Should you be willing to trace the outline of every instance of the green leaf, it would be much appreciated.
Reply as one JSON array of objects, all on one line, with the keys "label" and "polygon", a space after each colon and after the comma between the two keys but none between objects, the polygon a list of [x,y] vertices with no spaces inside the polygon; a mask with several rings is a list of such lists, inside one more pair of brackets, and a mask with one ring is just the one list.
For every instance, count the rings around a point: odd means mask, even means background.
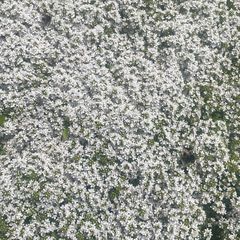
[{"label": "green leaf", "polygon": [[0,115],[0,126],[3,126],[6,120],[6,119],[5,115]]},{"label": "green leaf", "polygon": [[65,141],[69,139],[69,137],[70,131],[68,127],[66,127],[63,129],[62,136],[62,140]]}]

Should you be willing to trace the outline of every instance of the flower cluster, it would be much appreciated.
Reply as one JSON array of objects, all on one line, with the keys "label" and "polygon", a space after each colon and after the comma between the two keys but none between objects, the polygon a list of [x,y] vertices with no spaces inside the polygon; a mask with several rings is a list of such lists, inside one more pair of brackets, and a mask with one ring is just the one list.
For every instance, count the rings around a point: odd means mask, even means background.
[{"label": "flower cluster", "polygon": [[38,1],[22,0],[1,0],[0,5],[0,207],[0,239],[39,240],[69,239],[73,240],[94,239],[147,239],[190,239],[240,239],[240,155],[240,97],[239,93],[240,55],[240,3],[236,0],[161,0],[65,0],[42,0]]}]

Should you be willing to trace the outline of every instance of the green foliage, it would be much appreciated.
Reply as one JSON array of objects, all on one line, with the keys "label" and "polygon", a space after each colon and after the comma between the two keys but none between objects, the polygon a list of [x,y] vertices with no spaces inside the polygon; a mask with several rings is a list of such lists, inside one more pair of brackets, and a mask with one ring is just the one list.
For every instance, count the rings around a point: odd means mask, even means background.
[{"label": "green foliage", "polygon": [[222,110],[216,110],[211,113],[211,117],[213,121],[224,120],[225,114]]},{"label": "green foliage", "polygon": [[[200,95],[203,99],[204,103],[201,108],[201,119],[206,120],[210,118],[214,121],[225,120],[225,112],[221,109],[220,105],[219,107],[213,107],[213,105],[211,104],[213,101],[213,95],[214,89],[212,86],[204,85],[205,86],[200,86]],[[219,96],[214,96],[217,97],[218,97],[218,101],[219,100]],[[214,101],[216,101],[215,99]]]},{"label": "green foliage", "polygon": [[232,162],[228,162],[226,168],[227,166],[227,168],[230,173],[233,173],[240,174],[240,170],[238,165],[237,164],[237,163]]},{"label": "green foliage", "polygon": [[171,36],[175,34],[175,31],[171,28],[169,28],[165,30],[162,30],[160,36],[163,37],[167,37]]},{"label": "green foliage", "polygon": [[105,26],[104,29],[104,34],[108,35],[106,36],[111,36],[115,31],[113,27],[109,27]]},{"label": "green foliage", "polygon": [[6,120],[6,116],[4,115],[0,115],[0,126],[3,126]]},{"label": "green foliage", "polygon": [[167,125],[166,121],[164,120],[157,120],[159,121],[155,122],[156,133],[154,135],[152,139],[148,139],[147,144],[148,146],[152,146],[156,143],[161,142],[159,141],[165,137],[165,135],[163,127]]},{"label": "green foliage", "polygon": [[212,86],[208,86],[204,85],[205,86],[200,86],[200,93],[201,97],[205,100],[203,101],[206,102],[212,99],[213,86],[212,88]]},{"label": "green foliage", "polygon": [[240,141],[239,139],[235,139],[234,137],[234,133],[230,133],[229,137],[228,148],[230,152],[230,155],[234,154],[236,150],[237,152],[238,148],[240,148]]},{"label": "green foliage", "polygon": [[[95,121],[96,128],[99,129],[104,125],[99,121]],[[113,66],[109,63],[108,62],[105,66],[107,67],[105,68],[110,68]]]},{"label": "green foliage", "polygon": [[105,7],[105,10],[108,12],[112,10],[114,5],[111,3],[109,4]]},{"label": "green foliage", "polygon": [[70,128],[71,123],[68,117],[65,117],[63,123],[63,128],[64,126],[62,133],[62,141],[64,141],[68,140],[70,135],[70,131],[69,126]]},{"label": "green foliage", "polygon": [[97,151],[94,155],[92,159],[93,162],[98,162],[101,166],[105,166],[112,165],[114,162],[114,160],[109,158],[101,151]]},{"label": "green foliage", "polygon": [[65,141],[69,139],[70,132],[69,128],[67,128],[65,127],[62,132],[62,140]]},{"label": "green foliage", "polygon": [[137,178],[131,179],[130,178],[129,183],[135,187],[139,185],[140,184],[140,180],[141,180],[139,176]]},{"label": "green foliage", "polygon": [[149,146],[153,146],[155,143],[154,139],[149,139],[147,142],[148,147]]},{"label": "green foliage", "polygon": [[72,158],[73,162],[79,162],[81,158],[79,155],[76,155]]},{"label": "green foliage", "polygon": [[34,191],[31,197],[31,203],[33,204],[37,204],[39,202],[40,198],[40,192],[38,191],[35,192]]},{"label": "green foliage", "polygon": [[80,232],[79,231],[76,235],[76,238],[79,240],[96,240],[97,238],[93,236],[89,237],[86,237],[86,235]]},{"label": "green foliage", "polygon": [[27,181],[25,182],[36,181],[41,177],[33,170],[28,170],[30,171],[26,174],[23,174],[22,176],[22,180]]},{"label": "green foliage", "polygon": [[212,227],[211,232],[212,230],[212,235],[211,240],[222,240],[227,239],[224,237],[226,237],[224,229],[223,229],[217,224],[213,224]]},{"label": "green foliage", "polygon": [[86,240],[86,238],[84,236],[81,232],[79,232],[76,234],[76,238],[79,240]]},{"label": "green foliage", "polygon": [[64,127],[66,128],[70,127],[71,123],[69,117],[64,117],[63,124]]},{"label": "green foliage", "polygon": [[60,235],[57,230],[53,230],[55,231],[45,234],[50,237],[51,237],[52,240],[52,238],[57,240],[59,239],[62,239]]},{"label": "green foliage", "polygon": [[9,230],[9,227],[6,221],[5,217],[4,217],[0,215],[0,240],[6,240],[8,239],[7,236],[6,236]]},{"label": "green foliage", "polygon": [[[0,126],[3,126],[7,119],[8,118],[14,113],[16,114],[14,110],[15,109],[8,107],[10,108],[3,108],[3,109],[0,113]],[[20,109],[17,111],[21,111]]]},{"label": "green foliage", "polygon": [[208,109],[206,105],[203,105],[201,108],[201,118],[202,120],[206,120],[209,119],[209,113]]},{"label": "green foliage", "polygon": [[232,203],[231,204],[231,199],[227,198],[225,198],[224,197],[223,202],[225,206],[226,212],[229,213],[233,210]]},{"label": "green foliage", "polygon": [[93,217],[91,213],[87,213],[84,218],[84,221],[88,221],[95,225],[98,229],[100,225],[99,224],[99,223],[96,218]]},{"label": "green foliage", "polygon": [[[47,79],[50,75],[51,77],[51,73],[47,67],[47,64],[44,62],[40,63],[32,63],[33,69],[35,73],[35,75],[43,79]],[[34,85],[38,86],[38,85],[40,82],[39,83],[37,82],[35,82]],[[37,85],[35,84],[37,83]]]},{"label": "green foliage", "polygon": [[116,186],[118,187],[114,187],[109,190],[108,195],[111,202],[112,202],[117,198],[120,196],[121,188],[120,186]]},{"label": "green foliage", "polygon": [[235,10],[236,10],[236,8],[234,4],[234,1],[228,0],[226,2],[226,4],[228,8],[228,10],[232,10],[230,9]]},{"label": "green foliage", "polygon": [[4,147],[4,143],[3,145],[0,141],[0,155],[4,155],[6,153]]},{"label": "green foliage", "polygon": [[134,178],[129,179],[129,184],[133,185],[135,187],[139,185],[142,179],[141,173],[139,170],[137,174]]},{"label": "green foliage", "polygon": [[223,110],[219,109],[211,109],[210,106],[205,104],[201,108],[201,119],[206,120],[208,120],[210,117],[214,122],[219,121],[224,121],[225,119],[225,112]]},{"label": "green foliage", "polygon": [[138,210],[138,215],[141,217],[143,217],[146,211],[144,209],[140,208]]},{"label": "green foliage", "polygon": [[144,2],[146,6],[150,6],[154,4],[154,0],[144,0]]},{"label": "green foliage", "polygon": [[208,203],[208,204],[203,205],[203,210],[205,211],[207,219],[208,220],[211,218],[215,219],[219,216],[218,215],[213,209],[213,205],[212,203]]},{"label": "green foliage", "polygon": [[[211,227],[211,229],[212,235],[211,240],[223,240],[227,238],[228,232],[227,227],[223,226],[225,225],[220,225],[219,221],[218,221],[221,217],[221,215],[217,213],[213,210],[213,203],[209,203],[204,205],[203,206],[203,210],[205,211],[206,217],[205,223],[201,226],[201,230],[203,231],[205,229],[209,227]],[[229,210],[231,206],[230,207],[229,199],[224,199],[224,201],[223,201],[227,209]]]}]

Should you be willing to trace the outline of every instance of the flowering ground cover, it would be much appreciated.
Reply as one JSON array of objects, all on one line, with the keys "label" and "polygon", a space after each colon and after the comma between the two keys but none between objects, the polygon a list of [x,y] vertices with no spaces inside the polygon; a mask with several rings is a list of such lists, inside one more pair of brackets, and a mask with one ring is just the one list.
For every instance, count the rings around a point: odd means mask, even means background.
[{"label": "flowering ground cover", "polygon": [[63,0],[0,0],[0,240],[52,240],[56,239],[85,240],[132,240],[192,240],[235,240],[240,239],[240,91],[240,1],[233,0]]}]

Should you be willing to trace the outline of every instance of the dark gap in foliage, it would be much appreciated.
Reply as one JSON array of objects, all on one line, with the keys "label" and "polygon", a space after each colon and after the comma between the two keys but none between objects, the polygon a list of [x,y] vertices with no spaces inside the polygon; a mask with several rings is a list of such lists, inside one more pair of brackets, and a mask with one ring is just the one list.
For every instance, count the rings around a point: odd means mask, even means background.
[{"label": "dark gap in foliage", "polygon": [[79,139],[80,146],[81,144],[85,150],[86,146],[87,148],[88,142],[85,138],[81,137]]},{"label": "dark gap in foliage", "polygon": [[224,120],[225,113],[221,110],[216,110],[211,113],[211,118],[214,120],[212,121]]},{"label": "dark gap in foliage", "polygon": [[201,111],[201,115],[200,119],[203,120],[208,120],[209,118],[209,114],[207,110],[206,105],[202,105],[204,106],[201,106],[201,110],[199,111]]},{"label": "dark gap in foliage", "polygon": [[140,171],[138,171],[137,174],[138,175],[134,178],[129,179],[129,184],[133,185],[135,187],[139,185],[140,185],[140,183],[142,179],[142,177]]},{"label": "dark gap in foliage", "polygon": [[185,150],[184,148],[181,158],[181,162],[184,164],[194,163],[196,159],[196,157],[191,148],[186,148]]},{"label": "dark gap in foliage", "polygon": [[203,209],[205,212],[207,219],[208,219],[212,218],[217,220],[219,217],[219,215],[212,209],[213,205],[213,203],[208,203],[203,205]]},{"label": "dark gap in foliage", "polygon": [[224,203],[227,214],[231,212],[233,209],[231,201],[229,198],[225,198],[223,199],[223,203]]},{"label": "dark gap in foliage", "polygon": [[228,0],[226,2],[226,3],[228,10],[232,10],[230,9],[235,10],[236,10],[236,8],[234,4],[234,1]]},{"label": "dark gap in foliage", "polygon": [[32,219],[32,215],[31,215],[27,217],[26,217],[24,221],[24,223],[25,225],[30,224],[33,218]]},{"label": "dark gap in foliage", "polygon": [[212,236],[210,240],[224,240],[225,238],[225,234],[223,229],[217,224],[213,224],[212,227],[211,232],[212,230]]},{"label": "dark gap in foliage", "polygon": [[52,18],[50,15],[46,14],[43,15],[41,21],[42,19],[42,25],[45,27],[50,25]]}]

